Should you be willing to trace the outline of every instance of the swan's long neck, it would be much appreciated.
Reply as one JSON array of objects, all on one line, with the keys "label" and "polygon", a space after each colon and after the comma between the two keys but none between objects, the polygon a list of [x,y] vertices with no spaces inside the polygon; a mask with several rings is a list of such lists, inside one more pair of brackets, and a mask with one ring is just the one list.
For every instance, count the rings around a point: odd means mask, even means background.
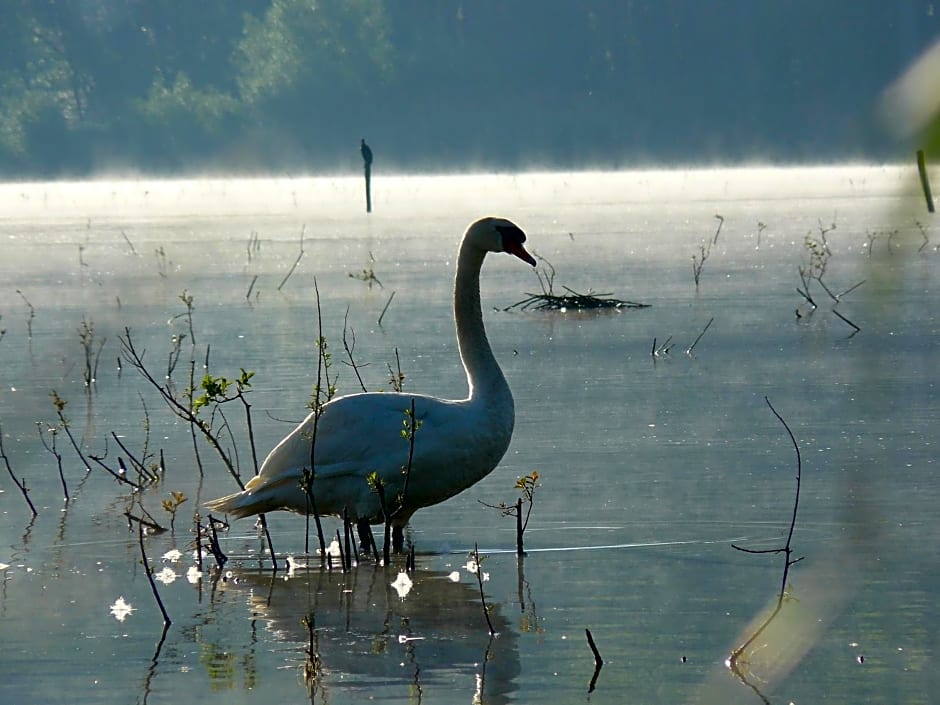
[{"label": "swan's long neck", "polygon": [[511,411],[513,402],[507,382],[493,354],[486,335],[482,316],[479,281],[481,269],[486,253],[464,240],[459,250],[454,294],[454,312],[460,356],[467,374],[470,401],[481,401],[486,406],[501,406]]}]

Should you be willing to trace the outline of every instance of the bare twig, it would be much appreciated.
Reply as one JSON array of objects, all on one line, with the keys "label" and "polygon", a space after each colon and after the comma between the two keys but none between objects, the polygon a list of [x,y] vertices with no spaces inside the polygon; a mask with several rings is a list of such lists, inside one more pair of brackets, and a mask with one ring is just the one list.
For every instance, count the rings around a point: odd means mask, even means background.
[{"label": "bare twig", "polygon": [[[316,300],[317,316],[317,347],[318,351],[317,364],[317,378],[313,402],[314,421],[310,441],[309,468],[303,469],[302,486],[307,497],[308,507],[307,532],[305,538],[305,546],[309,545],[309,515],[312,511],[315,521],[320,551],[321,560],[326,557],[326,546],[320,517],[313,489],[316,469],[315,456],[318,422],[323,409],[324,403],[321,398],[325,361],[325,342],[322,329],[322,313],[317,280],[314,277],[314,288]],[[327,402],[329,399],[329,382],[327,377]]]},{"label": "bare twig", "polygon": [[9,459],[5,452],[3,444],[3,436],[2,427],[0,427],[0,459],[2,459],[9,474],[14,483],[20,491],[28,505],[34,518],[38,513],[29,495],[29,491],[24,481],[17,478],[14,473],[10,464]]},{"label": "bare twig", "polygon": [[711,325],[714,320],[714,317],[711,317],[707,323],[704,328],[694,341],[686,351],[687,355],[691,356],[694,348],[702,338],[705,334]]},{"label": "bare twig", "polygon": [[70,498],[66,482],[64,477],[61,453],[57,452],[56,441],[58,430],[56,427],[46,427],[51,437],[51,443],[47,441],[43,431],[43,426],[41,422],[37,422],[37,428],[41,442],[48,452],[56,458],[58,472],[65,502],[68,503]]},{"label": "bare twig", "polygon": [[71,431],[69,423],[64,414],[64,409],[67,402],[64,400],[53,390],[50,394],[53,400],[53,404],[56,409],[61,426],[66,433],[74,450],[78,455],[87,471],[91,470],[90,466],[79,446]]},{"label": "bare twig", "polygon": [[802,468],[801,456],[799,446],[790,428],[786,422],[773,406],[766,396],[765,401],[774,415],[784,427],[795,450],[797,463],[796,476],[796,488],[790,524],[785,545],[781,548],[758,550],[748,549],[732,544],[733,548],[743,552],[756,554],[781,553],[785,555],[784,567],[776,607],[767,618],[744,643],[734,649],[728,660],[728,665],[735,673],[740,675],[737,664],[742,653],[760,636],[782,608],[786,593],[786,589],[790,566],[802,560],[802,557],[793,560],[791,545],[796,523],[799,506]]},{"label": "bare twig", "polygon": [[860,327],[833,308],[832,313],[853,328],[855,333],[862,331]]},{"label": "bare twig", "polygon": [[[344,316],[343,339],[344,349],[349,359],[348,365],[352,368],[363,392],[368,392],[365,386],[359,371],[359,367],[356,363],[353,356],[353,352],[355,348],[356,339],[354,330],[348,327],[348,323],[349,307],[347,306]],[[349,330],[349,335],[346,334]]]},{"label": "bare twig", "polygon": [[22,298],[28,309],[28,312],[26,321],[28,338],[32,340],[32,323],[35,318],[35,308],[20,289],[16,289],[16,293]]},{"label": "bare twig", "polygon": [[165,627],[170,626],[172,622],[168,614],[157,589],[147,557],[144,544],[144,529],[142,524],[139,524],[138,529],[139,543],[142,561],[151,588],[155,599],[159,607],[163,617]]},{"label": "bare twig", "polygon": [[595,669],[590,682],[588,692],[590,693],[595,690],[597,680],[603,666],[604,662],[595,643],[590,629],[585,628],[586,638],[595,660]]},{"label": "bare twig", "polygon": [[389,381],[394,391],[399,393],[403,392],[403,384],[406,377],[402,372],[400,362],[400,358],[397,346],[394,350],[396,362],[396,370],[392,369],[391,365],[387,363],[389,375]]},{"label": "bare twig", "polygon": [[300,235],[300,250],[293,264],[277,288],[280,292],[293,273],[304,255],[303,243],[305,231],[305,223],[302,227]]},{"label": "bare twig", "polygon": [[383,318],[391,303],[394,297],[396,292],[392,291],[384,307],[383,308],[377,321],[377,325],[381,326]]},{"label": "bare twig", "polygon": [[250,301],[250,298],[256,282],[258,278],[258,275],[254,275],[251,282],[249,287],[245,295],[246,300]]},{"label": "bare twig", "polygon": [[122,228],[121,233],[122,237],[129,247],[133,255],[138,256],[138,253],[135,248],[133,244],[128,237],[125,231]]}]

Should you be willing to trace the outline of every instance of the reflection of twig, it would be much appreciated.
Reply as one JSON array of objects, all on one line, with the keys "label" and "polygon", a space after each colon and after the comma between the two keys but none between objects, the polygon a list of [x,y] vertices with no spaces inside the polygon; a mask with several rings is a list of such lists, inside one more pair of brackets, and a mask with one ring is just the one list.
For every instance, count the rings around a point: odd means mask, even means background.
[{"label": "reflection of twig", "polygon": [[322,661],[319,653],[318,632],[315,625],[315,613],[310,611],[301,621],[308,631],[308,642],[305,651],[306,658],[304,666],[304,679],[309,691],[311,695],[311,702],[313,702],[313,694],[321,680],[323,675]]},{"label": "reflection of twig", "polygon": [[923,241],[917,251],[919,254],[923,251],[929,243],[929,238],[927,234],[926,229],[919,221],[915,221],[915,225],[920,231]]},{"label": "reflection of twig", "polygon": [[[215,518],[211,514],[208,515],[205,536],[208,541],[208,545],[209,549],[216,561],[218,570],[221,571],[228,559],[222,550],[218,540],[218,536],[217,527],[220,525],[228,530],[228,524]],[[199,549],[201,552],[201,545]]]},{"label": "reflection of twig", "polygon": [[602,658],[597,648],[592,635],[590,629],[586,628],[585,631],[588,644],[594,656],[595,662],[595,669],[590,682],[588,692],[590,693],[594,691],[598,677],[604,663]]},{"label": "reflection of twig", "polygon": [[791,430],[786,422],[773,406],[766,396],[765,401],[777,419],[782,423],[788,434],[796,452],[797,467],[796,478],[796,490],[790,524],[785,545],[781,548],[757,550],[745,548],[732,544],[733,548],[742,552],[758,554],[777,553],[785,553],[785,560],[780,589],[776,606],[768,617],[745,642],[733,650],[727,662],[728,666],[739,678],[744,679],[738,666],[739,659],[745,650],[760,636],[782,608],[786,593],[786,587],[790,567],[803,558],[791,559],[792,551],[791,544],[796,522],[799,505],[802,466],[799,446]]},{"label": "reflection of twig", "polygon": [[483,572],[477,544],[475,544],[470,556],[476,568],[475,572],[478,581],[480,597],[484,615],[488,626],[490,636],[496,635],[496,631],[489,616],[489,608],[486,602],[485,596],[483,588],[484,576]]}]

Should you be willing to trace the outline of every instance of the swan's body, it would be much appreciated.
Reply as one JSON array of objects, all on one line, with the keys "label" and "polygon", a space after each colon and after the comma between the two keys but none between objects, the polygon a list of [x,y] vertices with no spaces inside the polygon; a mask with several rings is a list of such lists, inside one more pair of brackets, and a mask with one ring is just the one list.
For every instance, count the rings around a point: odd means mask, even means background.
[{"label": "swan's body", "polygon": [[[486,252],[508,252],[534,266],[536,261],[523,248],[525,234],[510,221],[486,217],[469,226],[459,248],[454,293],[454,312],[460,355],[468,378],[469,392],[467,399],[449,400],[409,393],[361,393],[336,398],[325,405],[316,424],[313,496],[320,515],[342,515],[345,509],[352,521],[377,523],[383,518],[379,498],[365,479],[374,471],[382,481],[389,511],[399,509],[392,522],[399,531],[417,509],[439,503],[476,483],[494,469],[508,448],[514,425],[514,406],[510,389],[494,357],[485,334],[480,303],[479,274]],[[209,509],[239,518],[278,509],[307,514],[311,504],[301,485],[305,468],[309,469],[315,417],[312,413],[269,453],[258,474],[247,483],[244,491],[208,502]],[[414,434],[414,452],[403,504],[398,503],[404,488],[410,443],[403,435],[413,400],[418,427]]]}]

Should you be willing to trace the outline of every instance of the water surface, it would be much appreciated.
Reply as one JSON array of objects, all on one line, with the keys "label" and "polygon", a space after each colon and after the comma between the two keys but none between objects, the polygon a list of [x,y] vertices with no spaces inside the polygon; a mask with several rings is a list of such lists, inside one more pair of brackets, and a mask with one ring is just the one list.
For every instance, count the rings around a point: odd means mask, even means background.
[{"label": "water surface", "polygon": [[[375,179],[375,213],[364,214],[359,179],[125,180],[0,186],[0,421],[6,454],[40,514],[34,520],[4,468],[0,488],[0,692],[5,702],[927,702],[936,690],[938,234],[912,189],[912,174],[885,166],[403,178]],[[482,282],[488,334],[516,396],[516,431],[509,451],[497,471],[448,503],[418,512],[409,536],[418,551],[413,589],[402,599],[392,587],[401,562],[387,568],[361,564],[351,574],[301,569],[274,573],[249,520],[240,522],[223,538],[232,574],[185,577],[193,563],[192,513],[205,501],[236,487],[216,457],[201,445],[200,476],[187,427],[119,355],[125,326],[161,381],[165,377],[174,336],[185,336],[173,378],[181,393],[194,357],[198,377],[208,356],[213,375],[255,371],[250,397],[258,452],[263,455],[304,415],[316,377],[316,287],[340,393],[360,389],[343,349],[343,324],[369,390],[387,389],[397,350],[407,390],[458,398],[467,392],[454,341],[450,301],[455,249],[464,226],[483,213],[515,219],[528,232],[530,249],[555,266],[555,287],[606,293],[651,305],[649,309],[580,313],[502,311],[540,283],[523,264],[498,255],[487,260]],[[784,544],[794,502],[796,453],[783,425],[771,414],[766,397],[785,418],[800,445],[803,481],[785,613],[748,670],[759,693],[735,679],[722,664],[755,618],[777,599],[782,568],[780,555],[747,555],[730,547],[773,548]],[[164,453],[165,477],[141,493],[131,494],[97,466],[87,474],[61,430],[55,437],[71,499],[67,504],[44,429],[59,422],[49,394],[60,394],[71,430],[88,454],[118,454],[113,434],[138,453]],[[173,624],[161,643],[161,618],[141,564],[136,527],[123,514],[147,512],[168,527],[171,516],[160,505],[174,491],[186,495],[171,531],[146,538],[151,564],[178,577],[159,586]],[[834,306],[821,287],[810,291],[820,307],[814,312],[796,291],[809,237],[831,248],[824,280],[836,294],[865,281],[842,298],[837,310],[862,330],[834,316]],[[514,500],[517,476],[538,471],[540,480],[521,564],[515,546],[513,521],[480,504]],[[304,552],[304,519],[283,514],[269,516],[275,549],[283,558]],[[476,579],[465,567],[468,551],[478,543],[490,581],[484,585],[498,637],[489,639]],[[79,328],[93,325],[97,378],[88,390]],[[589,627],[606,662],[594,692],[587,696],[594,663],[583,630]],[[243,468],[251,465],[241,413],[230,411]],[[692,259],[715,237],[696,288]],[[121,622],[110,613],[122,596],[135,609]],[[313,679],[303,678],[312,637],[318,669]],[[193,296],[192,335],[181,295]],[[714,317],[691,356],[684,353]],[[371,269],[378,283],[356,277]]]}]

